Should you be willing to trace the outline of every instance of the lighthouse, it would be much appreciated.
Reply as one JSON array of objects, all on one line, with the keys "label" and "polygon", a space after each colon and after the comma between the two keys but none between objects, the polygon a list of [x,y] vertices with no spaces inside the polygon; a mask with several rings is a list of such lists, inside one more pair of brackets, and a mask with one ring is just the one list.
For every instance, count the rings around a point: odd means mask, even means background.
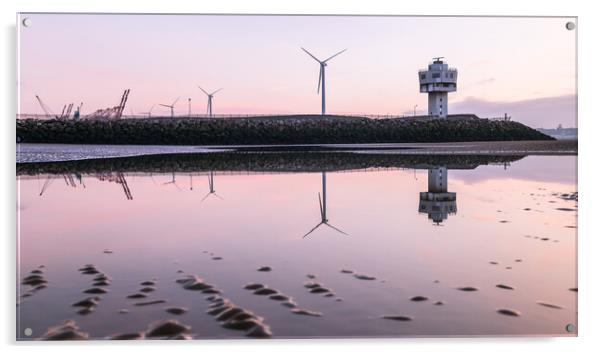
[{"label": "lighthouse", "polygon": [[448,214],[454,214],[457,212],[456,197],[456,193],[452,192],[448,192],[447,187],[448,183],[447,174],[447,167],[443,166],[439,166],[428,169],[428,192],[420,192],[419,197],[419,213],[424,213],[428,215],[428,218],[438,225],[447,219]]},{"label": "lighthouse", "polygon": [[419,70],[419,76],[420,92],[424,93],[428,93],[428,115],[439,118],[446,118],[448,114],[448,107],[447,96],[448,92],[455,92],[457,88],[457,69],[448,67],[448,64],[442,61],[443,57],[436,57],[431,64],[428,65],[428,70]]}]

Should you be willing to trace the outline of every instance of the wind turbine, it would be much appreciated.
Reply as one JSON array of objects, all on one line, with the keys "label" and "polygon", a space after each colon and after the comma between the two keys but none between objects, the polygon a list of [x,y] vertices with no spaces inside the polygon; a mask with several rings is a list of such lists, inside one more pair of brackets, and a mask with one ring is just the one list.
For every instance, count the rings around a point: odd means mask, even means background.
[{"label": "wind turbine", "polygon": [[204,92],[207,96],[208,98],[207,109],[207,113],[209,117],[212,117],[213,116],[212,109],[212,102],[214,94],[215,94],[223,89],[224,88],[221,88],[211,93],[209,93],[202,88],[203,87],[198,86],[198,88]]},{"label": "wind turbine", "polygon": [[148,118],[151,118],[152,111],[155,106],[154,103],[149,110],[150,111],[145,112],[141,112],[141,114],[145,114],[148,115]]},{"label": "wind turbine", "polygon": [[319,76],[318,87],[317,92],[320,93],[320,87],[321,85],[322,97],[322,110],[320,114],[325,115],[326,108],[325,87],[326,89],[325,78],[325,70],[328,61],[342,53],[348,49],[345,49],[337,53],[322,61],[320,60],[308,51],[302,47],[300,48],[320,64],[320,71]]},{"label": "wind turbine", "polygon": [[171,105],[161,104],[158,105],[170,108],[171,112],[171,118],[174,118],[174,107],[177,102],[180,98],[179,96]]},{"label": "wind turbine", "polygon": [[320,207],[320,213],[321,219],[320,223],[319,223],[303,236],[303,238],[309,235],[317,229],[322,225],[325,225],[333,229],[342,234],[349,235],[341,230],[330,224],[327,217],[326,190],[326,173],[322,171],[322,195],[318,194],[319,203]]},{"label": "wind turbine", "polygon": [[223,198],[217,194],[214,188],[213,171],[210,171],[210,175],[208,177],[209,187],[209,191],[201,201],[201,203],[205,201],[206,199],[212,195],[218,198],[223,200]]}]

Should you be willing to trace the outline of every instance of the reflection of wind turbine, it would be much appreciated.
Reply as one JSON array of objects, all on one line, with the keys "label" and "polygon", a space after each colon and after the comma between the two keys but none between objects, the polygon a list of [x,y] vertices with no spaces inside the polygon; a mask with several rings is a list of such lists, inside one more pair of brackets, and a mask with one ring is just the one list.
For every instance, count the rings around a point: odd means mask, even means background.
[{"label": "reflection of wind turbine", "polygon": [[321,221],[319,223],[303,236],[303,238],[309,235],[317,229],[322,225],[325,225],[345,235],[349,235],[348,234],[332,225],[329,222],[327,215],[326,180],[326,173],[322,171],[322,195],[318,194],[320,209]]},{"label": "reflection of wind turbine", "polygon": [[172,181],[170,181],[162,184],[164,185],[173,184],[178,190],[182,190],[177,184],[175,178],[175,174],[176,173],[172,172]]},{"label": "reflection of wind turbine", "polygon": [[218,198],[223,200],[223,198],[217,194],[214,188],[214,182],[213,175],[213,171],[211,171],[208,177],[209,189],[209,191],[206,196],[202,198],[201,203],[205,201],[206,199],[212,195]]},{"label": "reflection of wind turbine", "polygon": [[169,108],[170,108],[171,112],[171,118],[175,117],[174,116],[174,107],[177,102],[180,98],[179,96],[171,105],[161,104],[158,105],[163,106]]},{"label": "reflection of wind turbine", "polygon": [[221,88],[211,93],[209,93],[202,88],[203,87],[198,86],[200,90],[201,90],[206,94],[208,98],[207,109],[207,114],[209,117],[213,117],[212,106],[212,102],[214,94],[215,94],[223,89]]},{"label": "reflection of wind turbine", "polygon": [[320,93],[320,88],[322,91],[322,103],[321,114],[325,116],[325,108],[326,104],[325,91],[326,87],[325,80],[326,82],[325,75],[325,67],[327,66],[327,62],[338,55],[346,51],[348,49],[345,49],[337,53],[322,61],[320,60],[304,48],[300,48],[305,52],[314,59],[320,64],[320,69],[318,85],[318,93]]}]

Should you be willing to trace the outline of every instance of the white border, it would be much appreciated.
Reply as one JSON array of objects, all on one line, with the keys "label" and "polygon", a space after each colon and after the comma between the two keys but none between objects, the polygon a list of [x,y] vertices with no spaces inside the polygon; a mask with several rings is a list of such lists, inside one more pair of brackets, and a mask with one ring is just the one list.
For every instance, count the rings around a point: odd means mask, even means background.
[{"label": "white border", "polygon": [[[0,294],[4,308],[0,329],[3,350],[28,352],[42,350],[46,353],[103,353],[108,349],[124,349],[149,353],[160,353],[173,346],[184,352],[211,351],[226,351],[252,353],[288,352],[293,353],[320,350],[339,350],[352,353],[375,349],[379,352],[410,352],[505,353],[520,351],[555,353],[582,353],[599,350],[601,346],[597,338],[601,319],[600,303],[602,298],[600,280],[602,239],[596,223],[599,195],[599,154],[600,114],[600,64],[600,11],[594,6],[595,2],[501,0],[497,1],[449,0],[437,0],[405,2],[373,0],[307,0],[303,1],[253,0],[186,1],[182,0],[145,1],[125,0],[80,1],[70,0],[7,0],[0,2],[3,40],[2,65],[4,84],[0,89],[2,99],[3,169],[0,195],[4,196],[1,213],[3,229],[3,289]],[[15,343],[15,200],[15,112],[16,102],[15,15],[17,11],[26,12],[120,12],[195,13],[263,13],[439,15],[536,15],[579,16],[579,136],[580,140],[579,173],[580,206],[579,225],[579,310],[579,338],[449,339],[327,340],[275,340],[267,342],[237,341],[197,341],[190,343],[115,343],[99,342],[84,344],[67,343],[48,345]]]}]

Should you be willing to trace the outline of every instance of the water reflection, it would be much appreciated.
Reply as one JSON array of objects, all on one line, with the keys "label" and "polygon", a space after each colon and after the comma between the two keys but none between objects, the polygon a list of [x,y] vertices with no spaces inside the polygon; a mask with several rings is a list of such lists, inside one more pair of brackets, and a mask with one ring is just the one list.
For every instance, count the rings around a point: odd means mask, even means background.
[{"label": "water reflection", "polygon": [[[559,183],[537,177],[542,166],[566,165],[573,157],[530,157],[521,162],[522,156],[400,156],[348,154],[255,154],[247,153],[113,159],[59,163],[18,164],[20,232],[18,329],[32,328],[37,338],[64,319],[72,319],[92,338],[104,338],[120,333],[137,333],[159,319],[173,318],[190,327],[198,338],[228,338],[239,335],[205,315],[208,309],[198,292],[184,289],[174,279],[190,274],[206,280],[226,298],[264,318],[276,337],[380,336],[506,334],[562,334],[567,323],[575,323],[576,300],[575,253],[576,199],[561,197],[576,191],[574,182]],[[86,298],[93,279],[76,271],[91,263],[110,279],[93,311],[83,316],[71,305]],[[40,291],[20,283],[33,271],[43,274],[47,287]],[[322,313],[321,317],[294,314],[278,300],[288,297],[298,307]],[[153,285],[142,308],[128,297],[150,281]],[[332,291],[340,301],[312,292],[305,286],[310,280]],[[277,292],[273,298],[244,288],[258,282]],[[219,192],[229,200],[203,209],[198,201],[219,198]],[[167,308],[187,308],[187,312],[175,316]],[[560,171],[564,179],[575,175],[568,169]],[[459,213],[455,195],[461,196]],[[512,318],[510,309],[521,315]],[[515,170],[524,172],[516,179]]]},{"label": "water reflection", "polygon": [[345,235],[349,235],[348,234],[336,227],[330,224],[327,215],[327,198],[326,177],[326,173],[322,171],[321,175],[322,179],[322,194],[318,193],[318,200],[320,209],[320,213],[321,221],[302,237],[304,238],[308,236],[319,228],[320,226],[325,225],[338,232]]},{"label": "water reflection", "polygon": [[433,221],[436,225],[440,225],[443,221],[447,219],[448,214],[455,214],[457,211],[456,198],[456,193],[452,192],[448,192],[448,169],[444,166],[440,166],[428,169],[428,192],[420,192],[419,197],[419,212],[428,214],[428,219]]}]

